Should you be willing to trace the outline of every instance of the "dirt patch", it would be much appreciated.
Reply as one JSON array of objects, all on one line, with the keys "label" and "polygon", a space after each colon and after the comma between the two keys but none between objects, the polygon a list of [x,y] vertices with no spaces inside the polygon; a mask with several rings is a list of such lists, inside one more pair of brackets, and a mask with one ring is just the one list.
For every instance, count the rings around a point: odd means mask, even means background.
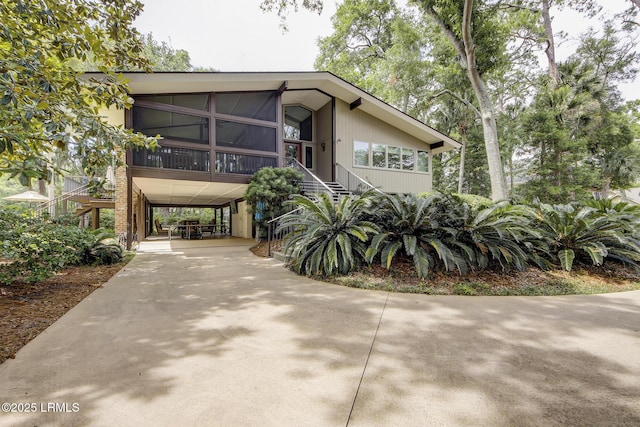
[{"label": "dirt patch", "polygon": [[47,280],[39,283],[25,283],[17,282],[10,285],[0,285],[0,364],[9,358],[14,358],[17,351],[86,297],[101,286],[126,265],[126,261],[118,264],[105,266],[86,266],[66,268]]}]

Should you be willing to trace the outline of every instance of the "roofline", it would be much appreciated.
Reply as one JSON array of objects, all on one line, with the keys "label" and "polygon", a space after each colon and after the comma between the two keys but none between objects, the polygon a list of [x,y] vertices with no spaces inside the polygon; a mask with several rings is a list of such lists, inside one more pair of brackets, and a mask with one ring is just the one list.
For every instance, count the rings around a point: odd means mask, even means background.
[{"label": "roofline", "polygon": [[[450,145],[452,149],[459,149],[462,144],[425,123],[404,112],[390,104],[329,71],[156,71],[152,73],[148,73],[143,71],[126,71],[118,73],[125,76],[130,75],[206,75],[219,75],[223,76],[242,75],[263,75],[267,76],[290,75],[295,75],[316,76],[332,80],[337,84],[349,90],[357,96],[366,99],[374,104],[379,104],[382,108],[404,120],[411,122],[416,126],[440,138],[442,142]],[[86,75],[98,75],[104,73],[98,72],[87,72]]]}]

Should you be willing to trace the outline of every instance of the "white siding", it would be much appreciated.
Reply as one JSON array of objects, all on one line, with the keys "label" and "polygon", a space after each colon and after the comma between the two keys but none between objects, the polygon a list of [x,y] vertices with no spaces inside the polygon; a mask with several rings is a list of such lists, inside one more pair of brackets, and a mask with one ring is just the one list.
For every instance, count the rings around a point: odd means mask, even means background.
[{"label": "white siding", "polygon": [[[354,166],[353,149],[354,140],[363,142],[384,144],[390,146],[418,149],[424,151],[430,151],[427,144],[405,133],[399,129],[382,122],[357,109],[351,111],[348,103],[336,100],[336,161],[357,175],[373,184],[384,192],[397,193],[417,193],[427,191],[431,191],[432,187],[431,173],[420,173],[413,171],[406,171]],[[430,154],[429,159],[429,171],[431,171],[432,161]]]},{"label": "white siding", "polygon": [[238,202],[237,209],[238,214],[232,214],[232,231],[231,235],[235,237],[250,238],[252,237],[252,217],[248,210],[248,204],[246,201]]},{"label": "white siding", "polygon": [[102,108],[100,111],[100,115],[106,118],[107,123],[116,126],[120,126],[124,127],[125,123],[125,111],[116,108],[112,106],[113,107],[107,108]]}]

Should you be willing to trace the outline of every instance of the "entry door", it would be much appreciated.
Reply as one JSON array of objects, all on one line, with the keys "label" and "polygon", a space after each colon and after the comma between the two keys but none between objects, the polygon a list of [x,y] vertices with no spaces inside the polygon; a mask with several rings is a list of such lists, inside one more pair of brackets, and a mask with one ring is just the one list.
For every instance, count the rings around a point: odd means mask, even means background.
[{"label": "entry door", "polygon": [[287,160],[294,159],[302,163],[302,156],[301,143],[287,142],[285,144],[285,157]]}]

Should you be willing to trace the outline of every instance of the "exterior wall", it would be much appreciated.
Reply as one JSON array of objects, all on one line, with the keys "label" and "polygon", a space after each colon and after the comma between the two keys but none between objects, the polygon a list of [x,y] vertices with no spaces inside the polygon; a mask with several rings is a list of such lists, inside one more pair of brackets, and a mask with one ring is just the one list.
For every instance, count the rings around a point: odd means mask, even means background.
[{"label": "exterior wall", "polygon": [[[354,140],[430,151],[428,145],[394,127],[388,125],[357,109],[351,110],[348,103],[336,100],[336,162],[340,164],[362,178],[368,181],[385,192],[392,193],[417,193],[432,190],[432,173],[422,173],[411,171],[391,170],[378,168],[354,166],[353,146]],[[432,170],[432,159],[430,154],[429,159],[429,171]]]},{"label": "exterior wall", "polygon": [[[315,119],[317,124],[315,137],[316,145],[316,175],[321,179],[325,181],[332,181],[332,152],[333,148],[332,129],[332,124],[333,120],[332,113],[332,103],[330,102],[316,112]],[[325,151],[321,150],[323,142],[325,145]]]},{"label": "exterior wall", "polygon": [[244,201],[238,203],[237,207],[238,213],[236,214],[232,214],[232,226],[231,235],[235,237],[250,238],[252,237],[252,217],[248,210],[248,203]]}]

